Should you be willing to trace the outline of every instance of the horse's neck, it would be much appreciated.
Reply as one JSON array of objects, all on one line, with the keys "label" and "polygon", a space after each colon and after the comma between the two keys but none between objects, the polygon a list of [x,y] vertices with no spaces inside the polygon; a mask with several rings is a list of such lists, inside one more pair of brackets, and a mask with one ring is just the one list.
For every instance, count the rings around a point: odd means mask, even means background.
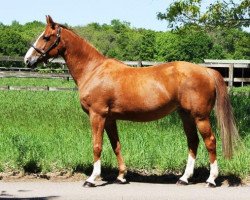
[{"label": "horse's neck", "polygon": [[88,73],[92,71],[103,63],[105,59],[105,57],[83,39],[78,36],[74,33],[68,30],[65,30],[65,34],[67,34],[67,39],[64,39],[65,51],[63,57],[65,60],[70,73],[73,78],[77,84],[78,85],[83,76],[87,76]]}]

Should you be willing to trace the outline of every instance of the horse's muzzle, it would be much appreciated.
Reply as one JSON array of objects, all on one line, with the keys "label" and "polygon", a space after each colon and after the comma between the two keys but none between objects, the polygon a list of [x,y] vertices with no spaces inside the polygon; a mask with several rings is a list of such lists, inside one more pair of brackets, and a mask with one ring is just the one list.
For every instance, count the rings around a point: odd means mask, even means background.
[{"label": "horse's muzzle", "polygon": [[33,69],[36,68],[38,62],[38,58],[29,58],[25,60],[25,62],[26,66]]}]

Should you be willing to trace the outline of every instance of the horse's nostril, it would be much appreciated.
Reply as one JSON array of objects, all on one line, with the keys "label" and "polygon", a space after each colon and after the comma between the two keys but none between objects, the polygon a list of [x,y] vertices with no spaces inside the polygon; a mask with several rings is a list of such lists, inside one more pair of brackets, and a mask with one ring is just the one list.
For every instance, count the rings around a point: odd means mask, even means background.
[{"label": "horse's nostril", "polygon": [[30,62],[29,59],[26,59],[25,64],[28,65],[29,65]]}]

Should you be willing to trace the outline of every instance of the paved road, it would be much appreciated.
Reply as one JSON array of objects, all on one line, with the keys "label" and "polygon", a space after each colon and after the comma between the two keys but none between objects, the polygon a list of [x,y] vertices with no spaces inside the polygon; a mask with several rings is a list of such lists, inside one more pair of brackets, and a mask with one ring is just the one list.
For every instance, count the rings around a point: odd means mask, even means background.
[{"label": "paved road", "polygon": [[178,186],[174,184],[163,184],[141,183],[132,182],[126,185],[108,184],[105,182],[99,181],[96,188],[82,188],[83,181],[73,182],[53,182],[49,181],[17,182],[4,182],[0,181],[0,199],[39,199],[44,200],[75,199],[102,200],[106,199],[111,200],[132,200],[143,199],[148,200],[150,199],[155,200],[159,199],[170,200],[232,200],[250,200],[250,185],[234,187],[223,186],[215,188],[206,188],[204,184],[197,184],[186,186]]}]

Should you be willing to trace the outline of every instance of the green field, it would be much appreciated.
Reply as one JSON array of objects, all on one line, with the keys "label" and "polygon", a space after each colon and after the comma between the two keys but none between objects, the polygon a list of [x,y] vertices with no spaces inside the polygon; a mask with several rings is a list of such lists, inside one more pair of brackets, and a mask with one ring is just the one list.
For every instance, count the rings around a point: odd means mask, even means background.
[{"label": "green field", "polygon": [[66,80],[61,78],[55,79],[49,79],[43,78],[45,79],[39,78],[0,78],[0,86],[43,86],[58,87],[62,87],[69,88],[67,87],[74,88],[75,86],[75,84],[73,80],[69,80],[69,81]]},{"label": "green field", "polygon": [[[23,91],[0,91],[0,171],[7,171],[19,170],[29,172],[40,172],[44,173],[65,170],[73,172],[81,169],[81,171],[92,166],[92,148],[90,127],[87,115],[81,111],[77,92],[45,92]],[[150,172],[156,171],[160,173],[169,172],[182,172],[185,168],[187,157],[187,148],[186,139],[178,115],[175,113],[160,120],[148,123],[138,123],[123,121],[119,121],[118,126],[122,147],[122,152],[124,156],[127,167],[131,170],[146,170]],[[231,174],[242,177],[250,176],[250,98],[239,95],[236,96],[231,96],[237,123],[244,146],[240,148],[232,160],[225,160],[222,155],[218,130],[214,127],[218,140],[218,158],[221,175],[229,175]],[[105,134],[104,141],[104,146],[102,156],[102,165],[108,168],[112,168],[116,167],[116,159],[112,151],[110,144]],[[198,153],[196,168],[201,167],[209,168],[207,151],[201,138]],[[62,83],[55,82],[53,86],[58,86],[62,87]],[[42,86],[41,80],[35,80],[36,84]],[[0,78],[0,85],[4,85],[2,81]],[[50,87],[53,83],[49,82]],[[31,85],[26,82],[25,85]],[[215,121],[213,116],[212,121]]]}]

